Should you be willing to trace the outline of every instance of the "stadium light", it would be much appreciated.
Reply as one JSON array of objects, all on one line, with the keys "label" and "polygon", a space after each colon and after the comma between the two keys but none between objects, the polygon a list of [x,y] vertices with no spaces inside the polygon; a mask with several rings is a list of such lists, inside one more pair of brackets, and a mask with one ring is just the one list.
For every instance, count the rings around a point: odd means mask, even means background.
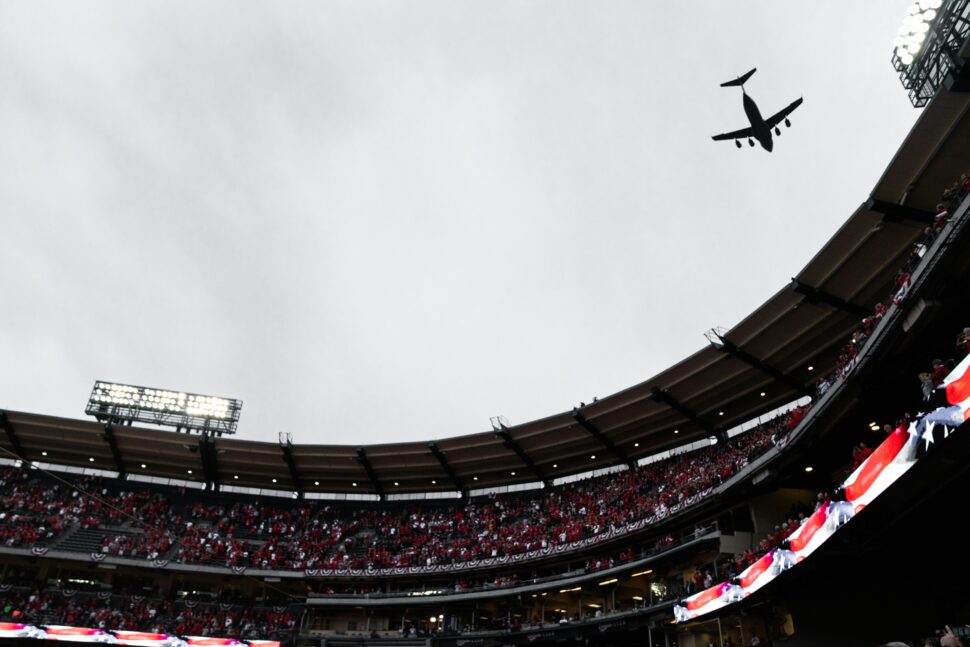
[{"label": "stadium light", "polygon": [[892,63],[903,85],[909,92],[911,101],[915,107],[923,107],[941,86],[953,83],[953,77],[959,78],[961,65],[954,53],[960,50],[970,31],[970,2],[965,0],[918,0],[909,6],[896,36],[892,41],[893,49]]},{"label": "stadium light", "polygon": [[101,422],[140,422],[174,427],[178,430],[197,431],[203,434],[213,433],[218,435],[235,433],[242,405],[240,400],[109,382],[95,381],[85,412]]}]

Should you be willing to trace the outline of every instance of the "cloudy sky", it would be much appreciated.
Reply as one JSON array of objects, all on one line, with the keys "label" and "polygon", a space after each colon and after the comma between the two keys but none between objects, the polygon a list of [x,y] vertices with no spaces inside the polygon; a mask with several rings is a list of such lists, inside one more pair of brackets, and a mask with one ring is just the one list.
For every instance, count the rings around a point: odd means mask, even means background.
[{"label": "cloudy sky", "polygon": [[[576,2],[571,0],[454,2],[0,2],[0,408],[80,418],[95,378],[241,398],[244,402],[239,437],[269,440],[288,430],[297,442],[369,443],[436,438],[487,430],[489,416],[506,415],[513,424],[551,414],[642,381],[703,346],[705,328],[733,325],[785,284],[865,198],[919,113],[911,107],[890,66],[891,43],[909,2]],[[710,141],[710,135],[746,126],[740,92],[717,84],[757,67],[746,88],[766,116],[805,95],[773,153]]]}]

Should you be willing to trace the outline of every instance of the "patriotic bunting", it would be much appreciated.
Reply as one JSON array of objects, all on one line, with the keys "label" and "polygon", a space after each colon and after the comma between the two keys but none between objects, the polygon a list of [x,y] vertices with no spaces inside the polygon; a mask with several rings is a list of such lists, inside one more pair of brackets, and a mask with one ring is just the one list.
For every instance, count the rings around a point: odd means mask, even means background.
[{"label": "patriotic bunting", "polygon": [[[949,436],[950,427],[955,429],[970,417],[970,355],[948,377],[940,387],[946,389],[947,399],[951,406],[939,408],[906,425],[901,425],[891,433],[867,459],[853,471],[843,484],[844,499],[820,506],[781,542],[786,548],[776,549],[762,556],[731,582],[723,582],[682,600],[674,608],[676,622],[685,622],[712,612],[754,593],[786,570],[806,559],[837,531],[909,470],[934,443]],[[933,434],[938,426],[943,426],[943,436]]]}]

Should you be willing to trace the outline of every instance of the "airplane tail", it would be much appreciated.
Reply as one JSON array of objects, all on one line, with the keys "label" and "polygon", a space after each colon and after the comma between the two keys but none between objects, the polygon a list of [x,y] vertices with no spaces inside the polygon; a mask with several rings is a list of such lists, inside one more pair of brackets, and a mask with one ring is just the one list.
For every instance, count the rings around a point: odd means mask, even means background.
[{"label": "airplane tail", "polygon": [[742,76],[734,80],[726,82],[721,84],[721,87],[742,86],[756,71],[756,67],[750,71]]}]

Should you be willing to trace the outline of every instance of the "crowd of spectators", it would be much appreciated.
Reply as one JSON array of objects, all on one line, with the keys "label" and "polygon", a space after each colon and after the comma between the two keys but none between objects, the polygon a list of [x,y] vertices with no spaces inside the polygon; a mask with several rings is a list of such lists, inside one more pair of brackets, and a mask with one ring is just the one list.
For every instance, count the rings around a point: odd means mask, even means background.
[{"label": "crowd of spectators", "polygon": [[221,566],[281,570],[373,569],[471,562],[484,558],[510,556],[574,542],[625,528],[633,522],[664,516],[669,509],[689,503],[726,480],[782,438],[799,423],[805,409],[799,407],[733,439],[620,472],[576,482],[530,495],[494,495],[455,505],[414,505],[404,509],[351,507],[321,502],[308,503],[252,501],[213,502],[197,497],[187,502],[152,489],[118,490],[133,484],[83,477],[75,488],[48,480],[32,469],[9,468],[0,472],[0,537],[8,547],[50,542],[71,525],[103,531],[99,552],[108,555]]},{"label": "crowd of spectators", "polygon": [[293,614],[285,607],[256,608],[242,605],[151,599],[136,595],[129,596],[84,594],[71,591],[10,590],[0,592],[0,620],[45,625],[64,625],[97,628],[105,630],[125,630],[194,635],[251,638],[289,637],[296,624]]},{"label": "crowd of spectators", "polygon": [[[944,191],[937,206],[934,222],[924,228],[921,238],[915,245],[905,263],[896,273],[890,293],[885,300],[876,304],[872,314],[861,321],[858,329],[853,332],[849,341],[843,348],[837,359],[837,375],[845,376],[852,370],[859,352],[878,324],[890,308],[885,303],[901,304],[909,290],[912,275],[929,249],[950,220],[953,211],[970,192],[970,173],[963,173],[960,178]],[[921,374],[920,378],[925,387],[926,382]]]}]

